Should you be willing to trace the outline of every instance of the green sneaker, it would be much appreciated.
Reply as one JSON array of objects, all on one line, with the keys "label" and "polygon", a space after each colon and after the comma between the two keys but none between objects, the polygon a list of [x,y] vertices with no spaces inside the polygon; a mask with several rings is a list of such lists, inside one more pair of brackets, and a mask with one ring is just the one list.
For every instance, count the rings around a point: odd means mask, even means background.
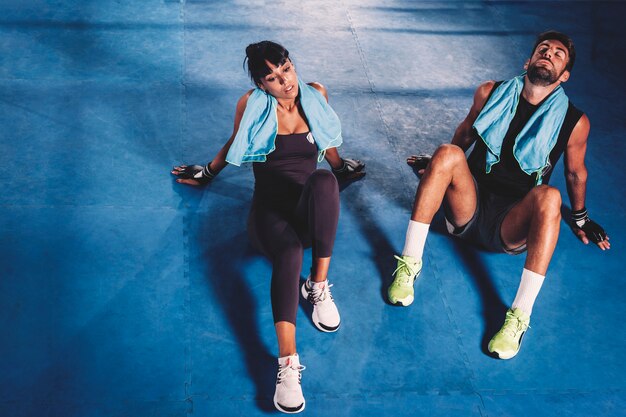
[{"label": "green sneaker", "polygon": [[402,255],[404,256],[393,256],[398,260],[397,267],[393,274],[394,276],[394,280],[388,289],[388,299],[392,304],[406,306],[410,305],[414,299],[414,290],[413,285],[420,273],[422,268],[422,260],[416,260],[410,256]]},{"label": "green sneaker", "polygon": [[507,310],[505,321],[502,327],[493,337],[490,341],[488,347],[489,352],[494,353],[499,359],[509,359],[514,357],[519,351],[523,337],[529,326],[530,320],[530,316],[519,308]]}]

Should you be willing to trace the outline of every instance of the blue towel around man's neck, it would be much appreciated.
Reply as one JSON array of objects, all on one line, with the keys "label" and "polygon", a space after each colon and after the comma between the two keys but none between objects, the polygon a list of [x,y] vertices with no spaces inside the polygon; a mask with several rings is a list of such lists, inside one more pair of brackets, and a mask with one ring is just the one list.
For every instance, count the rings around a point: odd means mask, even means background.
[{"label": "blue towel around man's neck", "polygon": [[[277,114],[277,102],[276,98],[257,87],[249,97],[237,133],[226,157],[228,163],[239,166],[244,162],[264,162],[267,155],[275,150],[275,140],[278,129]],[[341,125],[338,117],[321,93],[313,87],[298,80],[300,103],[307,119],[310,130],[321,156],[329,148],[337,147],[342,144]]]},{"label": "blue towel around man's neck", "polygon": [[[558,86],[543,102],[531,117],[515,139],[513,153],[521,168],[526,174],[531,175],[537,173],[537,185],[542,183],[542,172],[549,163],[549,155],[555,145],[568,108],[569,100],[561,86]],[[490,172],[492,166],[500,161],[500,155],[503,141],[511,122],[515,115],[524,84],[524,74],[504,82],[493,92],[473,125],[480,137],[487,146],[486,173]]]}]

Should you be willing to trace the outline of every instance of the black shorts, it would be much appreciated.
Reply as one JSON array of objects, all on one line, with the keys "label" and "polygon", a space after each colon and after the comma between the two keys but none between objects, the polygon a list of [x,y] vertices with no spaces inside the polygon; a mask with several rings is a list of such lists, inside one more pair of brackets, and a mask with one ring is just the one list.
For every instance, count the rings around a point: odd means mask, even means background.
[{"label": "black shorts", "polygon": [[444,203],[444,211],[446,219],[446,224],[448,232],[452,235],[479,245],[488,251],[505,253],[516,255],[526,251],[526,243],[516,248],[507,248],[502,241],[500,232],[502,223],[511,208],[521,201],[519,198],[507,197],[497,195],[490,192],[479,186],[474,179],[477,196],[477,205],[476,210],[471,220],[465,225],[461,227],[456,227],[450,222],[448,213]]}]

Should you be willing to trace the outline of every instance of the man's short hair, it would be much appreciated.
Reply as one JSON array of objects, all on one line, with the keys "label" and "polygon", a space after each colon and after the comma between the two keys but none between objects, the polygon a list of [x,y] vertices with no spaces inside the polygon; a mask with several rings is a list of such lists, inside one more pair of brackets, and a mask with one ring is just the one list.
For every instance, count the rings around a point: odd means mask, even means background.
[{"label": "man's short hair", "polygon": [[563,33],[554,30],[550,30],[542,33],[538,35],[532,51],[531,56],[533,55],[538,45],[542,42],[548,40],[556,40],[560,42],[567,48],[569,57],[566,66],[566,70],[571,72],[575,61],[576,55],[575,47],[573,42],[571,38]]}]

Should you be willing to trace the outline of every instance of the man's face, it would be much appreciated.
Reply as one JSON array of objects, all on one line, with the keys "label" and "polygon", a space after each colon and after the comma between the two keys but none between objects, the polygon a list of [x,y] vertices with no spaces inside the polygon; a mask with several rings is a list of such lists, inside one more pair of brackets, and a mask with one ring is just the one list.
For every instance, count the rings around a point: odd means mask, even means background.
[{"label": "man's face", "polygon": [[564,82],[569,78],[569,72],[565,70],[569,59],[568,49],[559,41],[555,40],[545,40],[537,46],[527,65],[527,75],[531,83],[540,86],[547,86],[556,83],[557,81]]}]

